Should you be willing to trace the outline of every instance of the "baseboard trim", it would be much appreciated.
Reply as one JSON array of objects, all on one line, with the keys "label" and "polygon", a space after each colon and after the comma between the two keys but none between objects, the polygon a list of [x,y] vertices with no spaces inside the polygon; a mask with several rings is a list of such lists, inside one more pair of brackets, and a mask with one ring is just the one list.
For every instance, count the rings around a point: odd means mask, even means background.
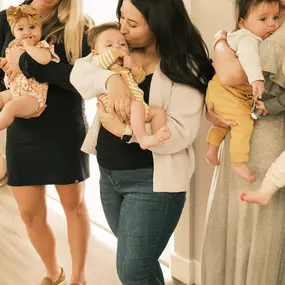
[{"label": "baseboard trim", "polygon": [[201,266],[200,262],[194,260],[190,260],[190,261],[174,253],[172,253],[171,258],[170,269],[171,267],[171,273],[174,278],[182,282],[186,285],[201,285]]},{"label": "baseboard trim", "polygon": [[194,268],[194,273],[195,271],[194,277],[195,275],[195,280],[194,284],[197,285],[201,285],[201,263],[197,261],[195,261],[193,262]]}]

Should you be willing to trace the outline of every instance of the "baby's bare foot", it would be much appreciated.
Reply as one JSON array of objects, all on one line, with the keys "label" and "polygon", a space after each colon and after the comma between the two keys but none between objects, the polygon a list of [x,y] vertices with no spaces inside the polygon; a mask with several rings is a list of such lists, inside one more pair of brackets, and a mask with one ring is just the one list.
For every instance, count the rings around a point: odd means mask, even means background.
[{"label": "baby's bare foot", "polygon": [[242,178],[249,182],[252,182],[256,180],[255,177],[248,167],[246,163],[239,163],[233,162],[231,165],[232,169]]},{"label": "baby's bare foot", "polygon": [[263,193],[261,193],[257,191],[254,192],[250,191],[241,191],[240,195],[240,199],[245,202],[251,203],[255,203],[260,205],[265,206],[269,204],[271,198],[270,196]]},{"label": "baby's bare foot", "polygon": [[145,136],[139,140],[139,143],[142,149],[147,149],[153,146],[155,146],[162,142],[163,141],[170,138],[171,134],[171,132],[169,128],[165,126],[158,131],[158,132],[153,135],[147,136]]},{"label": "baby's bare foot", "polygon": [[220,163],[218,159],[218,149],[220,148],[212,144],[208,143],[208,147],[206,155],[206,160],[210,163],[215,166],[219,165]]},{"label": "baby's bare foot", "polygon": [[163,127],[154,135],[160,137],[161,140],[160,141],[166,140],[170,138],[171,137],[171,133],[170,129],[166,126]]}]

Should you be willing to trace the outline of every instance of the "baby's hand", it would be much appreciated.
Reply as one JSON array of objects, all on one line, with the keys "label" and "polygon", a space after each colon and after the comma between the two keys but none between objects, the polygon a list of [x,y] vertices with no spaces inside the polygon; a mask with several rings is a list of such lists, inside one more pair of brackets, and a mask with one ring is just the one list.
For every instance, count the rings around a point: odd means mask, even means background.
[{"label": "baby's hand", "polygon": [[132,69],[135,64],[131,56],[129,55],[125,55],[123,58],[123,65],[125,68]]},{"label": "baby's hand", "polygon": [[269,113],[265,106],[264,102],[263,102],[259,100],[257,100],[256,103],[256,109],[261,110],[263,115],[264,115],[264,116],[269,114]]},{"label": "baby's hand", "polygon": [[262,96],[264,92],[264,81],[260,80],[256,80],[258,81],[254,81],[251,85],[252,85],[252,89],[254,89],[252,91],[254,96],[256,96],[256,98],[262,99]]},{"label": "baby's hand", "polygon": [[140,72],[140,68],[139,67],[135,62],[130,55],[128,55],[123,58],[123,65],[124,67],[129,69],[134,74],[136,74]]},{"label": "baby's hand", "polygon": [[24,48],[25,48],[29,47],[34,46],[34,41],[30,38],[26,38],[22,40]]}]

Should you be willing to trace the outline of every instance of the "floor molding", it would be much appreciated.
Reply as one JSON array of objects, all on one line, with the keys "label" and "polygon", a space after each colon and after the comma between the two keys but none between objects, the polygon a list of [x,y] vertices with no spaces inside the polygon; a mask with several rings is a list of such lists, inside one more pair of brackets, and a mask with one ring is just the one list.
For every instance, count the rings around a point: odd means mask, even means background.
[{"label": "floor molding", "polygon": [[194,260],[190,260],[190,261],[174,253],[171,256],[171,268],[172,276],[177,279],[182,281],[184,284],[189,285],[201,285],[201,266],[200,262]]}]

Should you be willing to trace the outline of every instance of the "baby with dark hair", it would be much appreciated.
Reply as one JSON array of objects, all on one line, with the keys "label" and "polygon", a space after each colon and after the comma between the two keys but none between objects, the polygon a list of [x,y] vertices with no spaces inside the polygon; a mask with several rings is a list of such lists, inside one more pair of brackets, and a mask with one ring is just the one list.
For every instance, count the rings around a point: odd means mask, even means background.
[{"label": "baby with dark hair", "polygon": [[[231,128],[231,142],[230,146],[231,162],[232,169],[241,177],[250,182],[254,181],[255,177],[248,167],[247,164],[250,147],[250,140],[253,129],[253,119],[257,119],[256,113],[252,112],[255,107],[256,99],[261,99],[264,91],[264,79],[259,56],[259,44],[277,30],[280,25],[279,16],[280,8],[278,0],[236,0],[237,20],[237,27],[228,33],[226,37],[228,44],[235,52],[248,78],[249,83],[235,87],[222,85],[216,75],[209,83],[206,98],[207,104],[213,103],[215,107],[215,112],[224,119],[236,121],[237,125]],[[218,149],[227,134],[228,129],[221,127],[212,127],[209,132],[207,140],[208,146],[206,157],[208,161],[215,165],[219,165],[218,156]]]}]

